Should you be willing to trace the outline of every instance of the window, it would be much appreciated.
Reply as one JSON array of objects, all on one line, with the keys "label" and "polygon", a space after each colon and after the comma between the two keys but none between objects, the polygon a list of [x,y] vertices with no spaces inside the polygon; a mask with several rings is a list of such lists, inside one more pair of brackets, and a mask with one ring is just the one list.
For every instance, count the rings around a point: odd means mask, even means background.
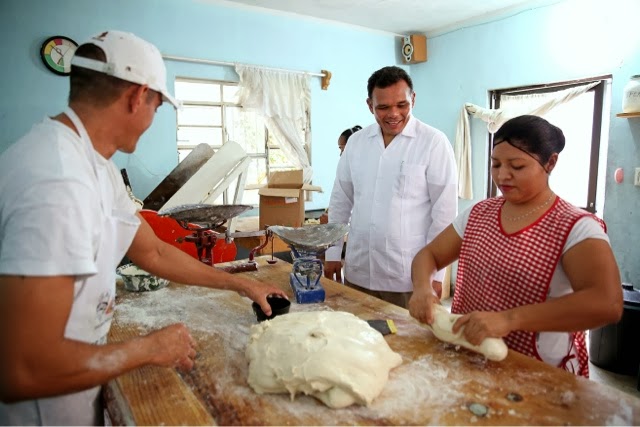
[{"label": "window", "polygon": [[[606,132],[603,132],[603,109],[607,77],[568,82],[491,91],[492,109],[505,108],[527,111],[529,106],[536,106],[553,96],[556,92],[577,86],[599,81],[597,85],[585,93],[568,102],[558,105],[543,116],[546,120],[562,129],[565,136],[565,147],[560,156],[559,162],[550,177],[550,186],[560,196],[574,205],[593,213],[602,211],[604,179],[598,180],[598,176],[603,174],[606,161]],[[491,163],[489,158],[489,169],[488,197],[495,196],[499,192],[490,177]],[[493,135],[489,135],[491,143]]]},{"label": "window", "polygon": [[[271,171],[293,169],[293,165],[287,160],[278,143],[268,131],[263,118],[254,112],[244,111],[238,103],[238,84],[230,82],[177,78],[175,84],[175,96],[183,103],[183,108],[177,112],[177,147],[180,162],[199,144],[207,143],[216,151],[227,141],[234,141],[241,145],[252,160],[247,171],[246,186],[254,189],[244,190],[242,203],[257,206],[259,201],[257,185],[266,184],[268,175]],[[216,203],[228,203],[232,196],[228,192],[236,191],[233,183]]]}]

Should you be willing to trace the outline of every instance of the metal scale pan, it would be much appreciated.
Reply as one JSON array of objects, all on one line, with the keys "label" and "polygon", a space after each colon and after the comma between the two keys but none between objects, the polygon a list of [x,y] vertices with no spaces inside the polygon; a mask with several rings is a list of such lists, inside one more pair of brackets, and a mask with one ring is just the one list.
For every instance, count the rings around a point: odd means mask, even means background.
[{"label": "metal scale pan", "polygon": [[200,227],[208,229],[213,229],[223,225],[226,221],[235,217],[248,210],[252,209],[252,206],[246,205],[220,205],[198,204],[189,204],[172,207],[168,209],[159,211],[158,215],[172,218],[179,222],[183,227],[189,229],[188,224],[194,224]]},{"label": "metal scale pan", "polygon": [[271,226],[267,228],[285,242],[297,250],[319,253],[325,250],[347,233],[349,227],[345,224],[322,224],[318,225],[307,225],[302,227],[296,228],[281,226]]}]

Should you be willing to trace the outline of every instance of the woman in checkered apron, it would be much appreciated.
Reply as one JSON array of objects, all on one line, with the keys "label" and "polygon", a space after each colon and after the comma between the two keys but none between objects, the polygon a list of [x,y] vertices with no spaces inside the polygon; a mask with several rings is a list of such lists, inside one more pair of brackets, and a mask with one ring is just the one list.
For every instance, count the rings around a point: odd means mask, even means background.
[{"label": "woman in checkered apron", "polygon": [[417,254],[412,264],[413,296],[410,301],[410,314],[417,319],[430,325],[433,321],[432,304],[440,303],[431,286],[431,278],[434,273],[455,261],[459,261],[452,313],[463,314],[452,327],[455,334],[463,328],[464,337],[471,343],[478,345],[487,337],[502,337],[509,348],[588,378],[588,358],[584,331],[618,321],[624,309],[619,271],[608,239],[604,222],[594,215],[572,205],[555,195],[549,186],[549,175],[556,165],[566,140],[561,130],[540,117],[525,115],[508,120],[494,135],[491,177],[503,195],[479,202],[462,214],[432,242]]}]

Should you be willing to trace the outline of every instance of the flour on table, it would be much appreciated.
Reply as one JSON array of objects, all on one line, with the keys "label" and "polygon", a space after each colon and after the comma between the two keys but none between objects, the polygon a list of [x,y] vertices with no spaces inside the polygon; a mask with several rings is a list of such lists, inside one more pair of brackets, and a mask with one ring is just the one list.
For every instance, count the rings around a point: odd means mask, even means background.
[{"label": "flour on table", "polygon": [[249,385],[258,393],[289,393],[293,401],[297,393],[312,395],[331,408],[343,408],[353,404],[368,405],[380,394],[388,380],[389,371],[402,363],[402,356],[392,351],[381,334],[369,326],[367,322],[350,313],[337,311],[293,312],[252,326],[246,354],[250,362],[248,380]]}]

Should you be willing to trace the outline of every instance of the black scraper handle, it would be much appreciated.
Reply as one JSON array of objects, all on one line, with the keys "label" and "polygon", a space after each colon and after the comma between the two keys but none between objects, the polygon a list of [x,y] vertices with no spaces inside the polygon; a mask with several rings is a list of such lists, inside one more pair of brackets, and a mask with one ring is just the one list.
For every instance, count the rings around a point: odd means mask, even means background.
[{"label": "black scraper handle", "polygon": [[398,331],[393,320],[389,319],[375,319],[373,320],[367,320],[367,322],[371,327],[379,332],[383,335],[394,334]]}]

